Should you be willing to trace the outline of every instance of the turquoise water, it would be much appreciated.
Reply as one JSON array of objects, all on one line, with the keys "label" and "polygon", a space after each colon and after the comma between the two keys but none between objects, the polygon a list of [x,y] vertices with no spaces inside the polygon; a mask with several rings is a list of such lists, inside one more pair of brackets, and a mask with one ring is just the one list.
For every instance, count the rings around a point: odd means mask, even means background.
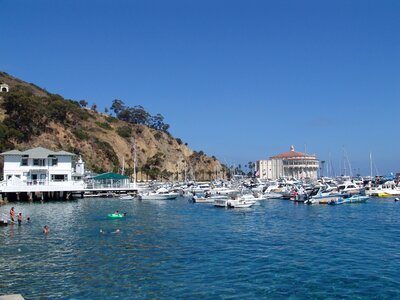
[{"label": "turquoise water", "polygon": [[[368,203],[333,206],[309,206],[282,200],[268,200],[253,208],[230,210],[203,204],[190,204],[183,198],[171,201],[146,201],[110,199],[86,199],[70,202],[59,202],[40,204],[14,203],[15,210],[32,219],[30,224],[0,227],[0,294],[20,293],[27,299],[317,299],[400,299],[400,203],[389,199],[371,199]],[[117,210],[128,213],[125,219],[107,219],[107,214]],[[51,229],[46,237],[41,230],[46,223]],[[8,213],[10,205],[0,207],[0,212]],[[121,232],[112,234],[119,228]]]}]

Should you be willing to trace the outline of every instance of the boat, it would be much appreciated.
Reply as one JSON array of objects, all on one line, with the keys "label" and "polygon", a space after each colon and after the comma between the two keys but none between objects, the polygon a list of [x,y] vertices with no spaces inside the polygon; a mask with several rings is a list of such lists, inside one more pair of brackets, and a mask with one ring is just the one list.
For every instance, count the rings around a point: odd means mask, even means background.
[{"label": "boat", "polygon": [[173,192],[171,192],[165,188],[161,187],[163,188],[160,188],[154,192],[150,192],[143,194],[139,195],[139,199],[142,200],[171,200],[176,199],[179,195],[179,193]]},{"label": "boat", "polygon": [[320,186],[314,188],[309,195],[306,195],[306,199],[304,201],[305,204],[327,204],[333,201],[337,201],[337,200],[345,198],[347,195],[333,192],[326,192],[324,186]]},{"label": "boat", "polygon": [[214,206],[219,207],[225,207],[229,206],[227,204],[229,200],[229,198],[224,198],[226,199],[218,199],[214,200]]},{"label": "boat", "polygon": [[124,216],[124,214],[118,213],[111,213],[113,214],[108,214],[108,217],[111,218],[123,218]]},{"label": "boat", "polygon": [[119,198],[119,199],[124,200],[131,200],[135,198],[131,195],[127,194],[125,195],[121,195]]},{"label": "boat", "polygon": [[254,205],[256,202],[255,200],[237,199],[233,200],[229,200],[227,203],[227,207],[230,208],[248,208]]},{"label": "boat", "polygon": [[337,187],[339,193],[346,194],[354,195],[355,194],[359,194],[361,191],[360,187],[350,181],[345,181]]},{"label": "boat", "polygon": [[229,197],[228,196],[220,195],[215,195],[206,197],[199,197],[195,195],[193,198],[192,197],[194,203],[214,203],[215,200],[219,200],[220,199],[224,200],[225,199],[229,199]]},{"label": "boat", "polygon": [[247,208],[252,206],[258,201],[254,200],[246,199],[246,197],[243,197],[239,196],[232,199],[227,199],[229,198],[223,199],[218,199],[214,200],[214,206],[220,207],[233,208]]},{"label": "boat", "polygon": [[370,181],[369,183],[365,188],[365,193],[368,195],[376,197],[393,197],[400,196],[400,188],[396,185],[394,181],[388,181],[384,183],[384,184],[376,186],[372,186]]},{"label": "boat", "polygon": [[335,200],[331,200],[331,201],[327,203],[330,205],[336,205],[348,203],[362,203],[366,202],[369,198],[368,196],[357,195],[353,195],[353,196],[346,198],[340,198]]}]

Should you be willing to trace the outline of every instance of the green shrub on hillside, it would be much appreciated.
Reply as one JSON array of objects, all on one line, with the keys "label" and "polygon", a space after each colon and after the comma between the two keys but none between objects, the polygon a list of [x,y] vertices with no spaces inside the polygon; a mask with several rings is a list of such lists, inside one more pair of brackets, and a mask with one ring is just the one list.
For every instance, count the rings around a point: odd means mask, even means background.
[{"label": "green shrub on hillside", "polygon": [[117,130],[118,135],[119,135],[124,138],[127,139],[129,139],[132,135],[132,128],[129,126],[124,126],[122,127],[118,127]]},{"label": "green shrub on hillside", "polygon": [[72,130],[72,133],[80,140],[89,140],[90,137],[88,133],[86,133],[83,129],[79,128],[80,129],[76,129]]},{"label": "green shrub on hillside", "polygon": [[117,122],[117,119],[111,116],[108,116],[105,118],[107,122],[112,123]]},{"label": "green shrub on hillside", "polygon": [[158,141],[162,138],[162,133],[159,131],[158,131],[154,134],[154,138]]},{"label": "green shrub on hillside", "polygon": [[39,135],[48,129],[51,122],[60,123],[67,127],[89,118],[89,113],[82,109],[76,101],[68,100],[63,99],[60,95],[52,94],[48,97],[41,97],[33,95],[31,88],[25,86],[17,85],[11,92],[6,94],[2,106],[6,113],[4,124],[10,128],[18,130],[21,134],[18,134],[18,141],[29,141],[31,137]]},{"label": "green shrub on hillside", "polygon": [[105,122],[100,122],[96,121],[95,123],[100,127],[107,130],[112,130],[112,128],[109,123]]},{"label": "green shrub on hillside", "polygon": [[100,140],[96,138],[94,140],[95,142],[98,146],[106,155],[109,160],[113,163],[115,169],[119,167],[119,161],[118,157],[115,152],[113,148],[108,142]]}]

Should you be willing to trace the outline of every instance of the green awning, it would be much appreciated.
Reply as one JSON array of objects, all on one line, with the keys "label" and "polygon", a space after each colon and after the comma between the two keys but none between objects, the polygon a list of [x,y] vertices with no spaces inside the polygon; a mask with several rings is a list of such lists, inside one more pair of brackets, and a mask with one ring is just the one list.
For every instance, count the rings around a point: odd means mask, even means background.
[{"label": "green awning", "polygon": [[130,177],[119,174],[110,172],[106,173],[103,173],[92,178],[95,180],[105,180],[110,179],[115,180],[119,180],[130,179],[128,178]]}]

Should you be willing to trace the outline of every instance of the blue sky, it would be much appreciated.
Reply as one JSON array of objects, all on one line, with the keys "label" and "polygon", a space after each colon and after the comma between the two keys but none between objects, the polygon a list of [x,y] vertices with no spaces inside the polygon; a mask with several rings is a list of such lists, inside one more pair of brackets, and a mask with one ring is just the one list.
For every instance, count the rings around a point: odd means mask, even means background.
[{"label": "blue sky", "polygon": [[374,173],[400,172],[400,136],[399,132],[400,96],[400,1],[339,0],[333,1],[284,0],[278,1],[229,1],[145,0],[141,1],[69,0],[62,1],[46,0],[0,0],[2,15],[0,22],[1,29],[0,70],[74,100],[86,99],[90,104],[96,103],[100,111],[110,106],[113,99],[122,99],[127,106],[141,105],[152,114],[161,113],[171,126],[171,133],[189,144],[191,148],[218,157],[222,163],[231,165],[264,159],[289,150],[290,145],[294,145],[297,151],[313,153],[321,160],[331,160],[337,175],[345,151],[354,173],[370,174],[369,153],[373,156]]}]

